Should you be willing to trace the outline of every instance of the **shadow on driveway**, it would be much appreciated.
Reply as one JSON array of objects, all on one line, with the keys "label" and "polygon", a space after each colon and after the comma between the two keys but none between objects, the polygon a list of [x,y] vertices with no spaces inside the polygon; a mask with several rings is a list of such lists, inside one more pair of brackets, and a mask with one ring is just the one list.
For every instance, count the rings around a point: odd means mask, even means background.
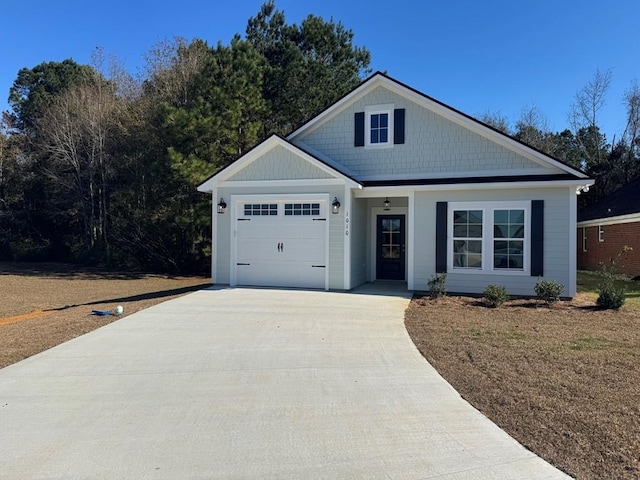
[{"label": "shadow on driveway", "polygon": [[178,288],[134,295],[123,297],[99,300],[83,303],[66,305],[62,307],[52,308],[44,310],[42,311],[60,311],[79,306],[88,306],[109,303],[122,303],[131,302],[168,297],[184,294],[211,287],[210,282],[201,284]]}]

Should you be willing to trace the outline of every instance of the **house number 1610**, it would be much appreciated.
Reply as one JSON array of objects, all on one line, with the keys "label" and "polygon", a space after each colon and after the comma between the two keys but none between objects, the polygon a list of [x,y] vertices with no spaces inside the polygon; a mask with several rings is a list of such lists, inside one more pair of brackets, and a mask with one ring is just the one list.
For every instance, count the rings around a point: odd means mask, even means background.
[{"label": "house number 1610", "polygon": [[349,213],[347,212],[345,212],[345,235],[349,236]]}]

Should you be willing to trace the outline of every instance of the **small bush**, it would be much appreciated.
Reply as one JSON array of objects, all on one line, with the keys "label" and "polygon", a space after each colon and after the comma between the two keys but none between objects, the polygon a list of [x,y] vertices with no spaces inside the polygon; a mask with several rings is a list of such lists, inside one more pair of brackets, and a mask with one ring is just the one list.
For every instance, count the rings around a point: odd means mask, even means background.
[{"label": "small bush", "polygon": [[598,291],[599,295],[595,303],[600,307],[607,309],[620,309],[624,304],[626,299],[624,287],[617,287],[615,283],[617,276],[617,266],[622,256],[634,249],[625,245],[615,258],[612,258],[609,266],[602,264],[601,269],[602,280],[598,286]]},{"label": "small bush", "polygon": [[562,293],[564,289],[564,285],[554,281],[541,280],[536,283],[534,289],[538,299],[542,300],[548,304],[551,304],[559,301]]},{"label": "small bush", "polygon": [[612,309],[619,310],[624,304],[626,299],[625,296],[625,291],[623,287],[616,287],[613,277],[605,276],[598,287],[598,291],[599,295],[595,303],[600,307],[606,309]]},{"label": "small bush", "polygon": [[486,304],[491,307],[495,308],[499,307],[507,301],[510,300],[505,286],[490,285],[483,291],[483,297]]},{"label": "small bush", "polygon": [[441,297],[446,296],[446,285],[445,287],[446,279],[446,273],[435,273],[427,282],[431,299],[436,299]]}]

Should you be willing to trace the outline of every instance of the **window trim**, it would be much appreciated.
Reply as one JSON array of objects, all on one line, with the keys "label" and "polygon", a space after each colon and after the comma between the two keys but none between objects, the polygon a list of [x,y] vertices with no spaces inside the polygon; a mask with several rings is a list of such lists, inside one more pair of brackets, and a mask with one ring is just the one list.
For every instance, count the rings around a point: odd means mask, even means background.
[{"label": "window trim", "polygon": [[605,232],[604,225],[600,224],[598,226],[598,240],[599,242],[603,242],[605,241],[604,236]]},{"label": "window trim", "polygon": [[[365,106],[364,147],[367,148],[374,149],[389,148],[393,148],[394,144],[394,104],[383,104],[381,105]],[[383,143],[382,142],[376,143],[371,143],[371,115],[387,114],[388,122],[387,130],[388,129],[387,141]]]},{"label": "window trim", "polygon": [[587,252],[587,227],[582,227],[582,250],[583,252]]},{"label": "window trim", "polygon": [[[531,201],[483,202],[449,202],[447,212],[447,272],[454,274],[482,274],[486,275],[529,276],[531,271]],[[523,264],[523,270],[496,269],[493,262],[494,250],[494,210],[524,210]],[[482,268],[475,268],[453,267],[453,224],[454,212],[459,210],[481,210],[483,214],[482,237]]]}]

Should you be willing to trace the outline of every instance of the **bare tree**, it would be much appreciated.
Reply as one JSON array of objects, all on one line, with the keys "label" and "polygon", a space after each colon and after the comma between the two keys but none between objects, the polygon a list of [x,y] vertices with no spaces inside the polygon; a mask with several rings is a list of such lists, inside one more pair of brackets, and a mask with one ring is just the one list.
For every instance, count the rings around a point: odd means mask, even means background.
[{"label": "bare tree", "polygon": [[485,111],[479,118],[479,120],[488,125],[506,134],[511,134],[509,122],[506,116],[502,115],[502,113],[498,111]]},{"label": "bare tree", "polygon": [[597,70],[592,79],[580,90],[576,94],[569,113],[569,122],[572,127],[587,165],[598,165],[603,161],[605,152],[603,146],[604,138],[599,130],[598,115],[606,103],[606,96],[610,87],[612,75],[610,70],[603,71]]},{"label": "bare tree", "polygon": [[516,124],[516,132],[514,136],[521,141],[539,150],[552,155],[554,154],[554,137],[549,129],[547,119],[543,112],[536,106],[529,106],[522,109],[520,116]]},{"label": "bare tree", "polygon": [[108,203],[108,179],[110,168],[108,146],[112,125],[112,121],[118,102],[115,92],[116,87],[95,70],[92,75],[87,75],[80,84],[56,98],[51,107],[40,121],[39,129],[42,133],[42,146],[49,155],[50,162],[46,170],[49,177],[59,190],[72,196],[75,206],[71,208],[80,214],[87,246],[94,247],[98,241],[107,247]]},{"label": "bare tree", "polygon": [[634,81],[624,95],[624,101],[627,111],[627,123],[622,137],[626,142],[629,147],[629,158],[633,157],[638,158],[638,150],[640,146],[640,87],[637,81]]},{"label": "bare tree", "polygon": [[194,77],[201,72],[210,56],[210,50],[206,43],[200,40],[196,40],[190,43],[182,37],[176,37],[172,40],[165,40],[155,45],[145,57],[146,63],[146,77],[149,81],[148,85],[162,101],[166,101],[177,106],[185,105],[189,99],[189,86]]}]

